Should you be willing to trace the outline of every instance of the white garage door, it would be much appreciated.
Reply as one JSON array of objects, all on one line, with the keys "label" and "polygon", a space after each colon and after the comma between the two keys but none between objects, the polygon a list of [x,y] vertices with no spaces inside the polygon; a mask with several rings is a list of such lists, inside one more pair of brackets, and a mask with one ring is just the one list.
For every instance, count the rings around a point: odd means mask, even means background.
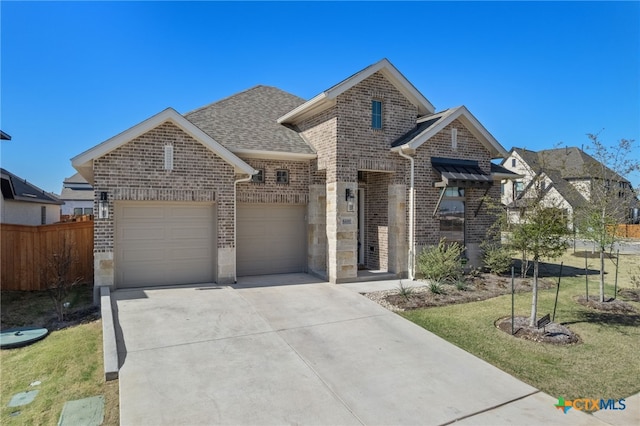
[{"label": "white garage door", "polygon": [[124,202],[116,202],[115,209],[116,240],[115,245],[115,276],[117,288],[201,283],[214,282],[216,260],[215,209],[213,204],[195,203]]},{"label": "white garage door", "polygon": [[251,204],[239,204],[237,212],[237,276],[302,272],[306,271],[306,230],[305,217],[306,205]]}]

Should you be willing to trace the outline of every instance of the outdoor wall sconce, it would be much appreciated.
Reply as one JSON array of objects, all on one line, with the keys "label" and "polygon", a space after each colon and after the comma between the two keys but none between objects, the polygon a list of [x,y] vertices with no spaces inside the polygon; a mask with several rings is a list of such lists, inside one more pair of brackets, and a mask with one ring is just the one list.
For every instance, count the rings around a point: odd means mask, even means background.
[{"label": "outdoor wall sconce", "polygon": [[346,188],[346,201],[350,201],[354,200],[355,196],[353,192],[350,188]]},{"label": "outdoor wall sconce", "polygon": [[109,215],[108,197],[108,193],[106,192],[100,192],[100,199],[98,203],[98,218],[101,219],[108,219]]},{"label": "outdoor wall sconce", "polygon": [[355,196],[354,191],[349,188],[346,188],[346,192],[347,210],[349,212],[353,212],[354,210],[354,202]]}]

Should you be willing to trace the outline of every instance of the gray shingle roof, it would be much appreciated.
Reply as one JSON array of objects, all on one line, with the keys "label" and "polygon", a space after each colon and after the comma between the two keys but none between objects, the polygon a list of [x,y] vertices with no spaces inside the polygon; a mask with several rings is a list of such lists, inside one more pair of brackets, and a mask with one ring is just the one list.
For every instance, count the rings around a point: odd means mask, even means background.
[{"label": "gray shingle roof", "polygon": [[232,151],[240,149],[307,154],[314,154],[313,150],[294,129],[277,123],[277,119],[305,102],[305,100],[274,87],[260,85],[195,110],[184,115],[186,119],[190,121],[218,142]]},{"label": "gray shingle roof", "polygon": [[1,181],[1,188],[3,199],[10,199],[19,201],[32,202],[43,204],[55,204],[60,205],[64,203],[53,194],[48,193],[34,185],[6,170],[2,168],[0,169]]}]

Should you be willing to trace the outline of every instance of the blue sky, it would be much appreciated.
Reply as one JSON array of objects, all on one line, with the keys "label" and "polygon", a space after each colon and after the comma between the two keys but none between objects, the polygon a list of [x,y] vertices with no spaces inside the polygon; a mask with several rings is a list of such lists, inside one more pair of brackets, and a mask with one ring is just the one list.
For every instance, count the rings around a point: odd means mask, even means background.
[{"label": "blue sky", "polygon": [[[606,144],[615,144],[621,138],[640,140],[640,2],[256,2],[68,2],[1,2],[0,127],[14,138],[1,144],[1,166],[45,189],[59,194],[64,178],[75,173],[69,159],[170,106],[184,113],[259,84],[272,85],[307,99],[386,56],[439,110],[464,104],[507,150],[514,146],[532,149],[588,145],[587,133],[598,133]],[[635,186],[640,185],[640,175],[629,176]]]}]

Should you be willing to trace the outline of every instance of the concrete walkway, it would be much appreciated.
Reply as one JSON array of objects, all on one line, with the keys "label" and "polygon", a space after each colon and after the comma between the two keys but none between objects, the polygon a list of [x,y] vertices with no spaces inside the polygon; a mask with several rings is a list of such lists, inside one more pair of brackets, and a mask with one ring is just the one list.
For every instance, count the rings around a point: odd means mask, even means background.
[{"label": "concrete walkway", "polygon": [[606,424],[597,418],[575,410],[564,413],[553,406],[558,401],[520,381],[380,306],[347,287],[327,284],[303,274],[248,278],[231,287],[211,285],[171,288],[120,290],[113,293],[120,364],[120,405],[122,425],[227,424],[246,425],[319,424],[413,425],[446,424],[458,421],[464,424],[573,425]]}]

